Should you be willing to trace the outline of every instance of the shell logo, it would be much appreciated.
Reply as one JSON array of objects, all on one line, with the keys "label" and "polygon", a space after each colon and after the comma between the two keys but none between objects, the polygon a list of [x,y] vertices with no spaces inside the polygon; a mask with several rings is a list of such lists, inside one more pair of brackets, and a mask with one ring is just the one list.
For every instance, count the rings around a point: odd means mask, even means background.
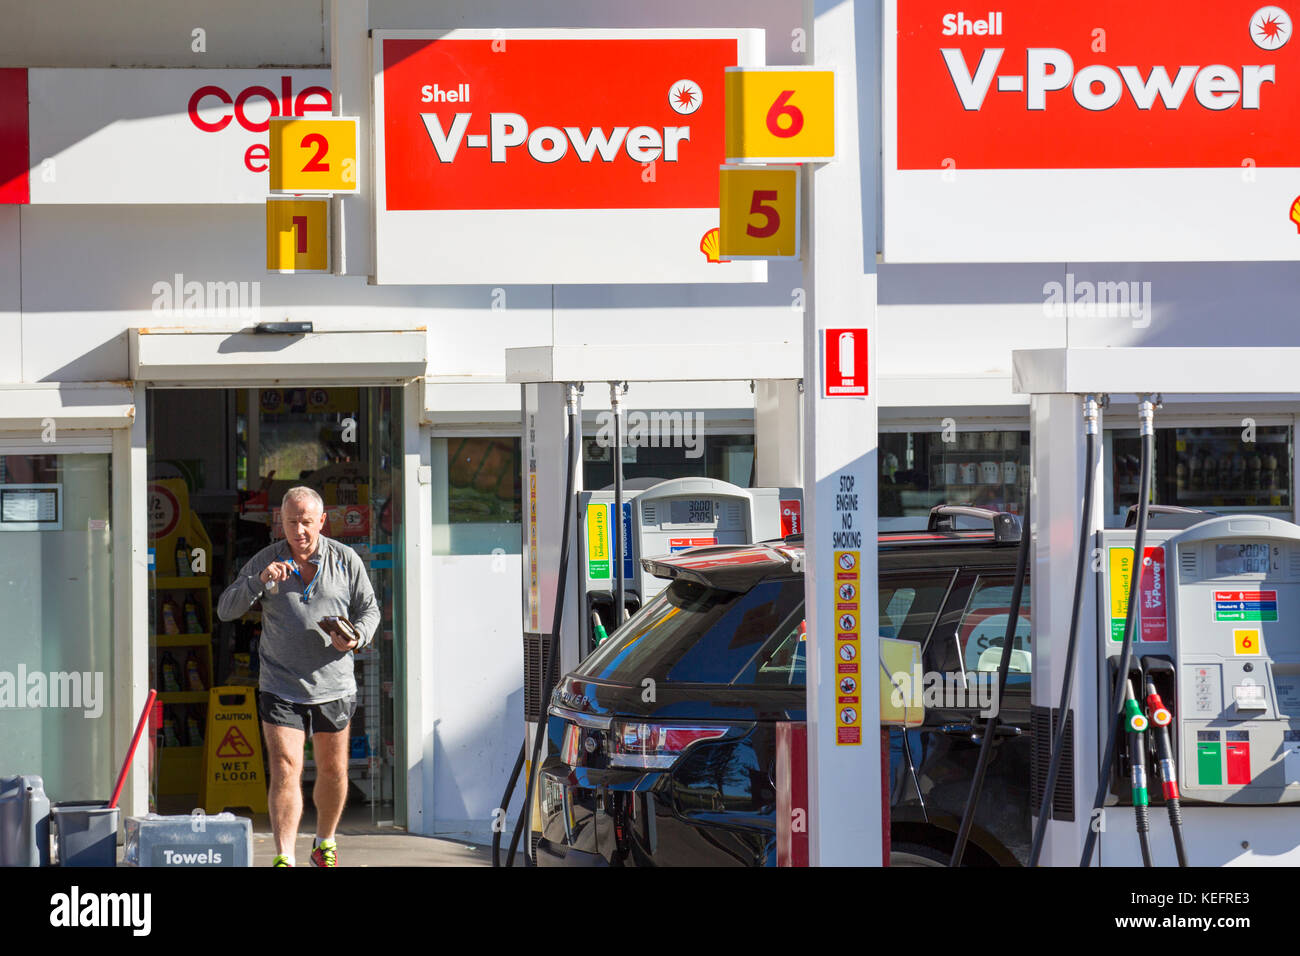
[{"label": "shell logo", "polygon": [[1292,22],[1290,16],[1278,6],[1266,6],[1255,12],[1250,21],[1250,35],[1252,40],[1259,48],[1269,51],[1277,50],[1289,41],[1292,31]]},{"label": "shell logo", "polygon": [[1291,205],[1290,214],[1290,219],[1296,224],[1298,233],[1300,233],[1300,196],[1298,196]]},{"label": "shell logo", "polygon": [[719,263],[731,261],[719,257],[720,241],[719,237],[720,231],[719,227],[714,227],[704,233],[700,241],[699,248],[709,263]]}]

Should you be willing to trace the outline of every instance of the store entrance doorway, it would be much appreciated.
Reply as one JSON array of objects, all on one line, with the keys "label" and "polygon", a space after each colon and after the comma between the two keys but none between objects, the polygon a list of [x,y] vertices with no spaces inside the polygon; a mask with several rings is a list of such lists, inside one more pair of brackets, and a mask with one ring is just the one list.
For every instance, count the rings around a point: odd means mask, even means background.
[{"label": "store entrance doorway", "polygon": [[[382,615],[374,643],[354,658],[358,705],[351,725],[347,822],[383,825],[405,818],[405,774],[394,773],[403,752],[404,700],[396,666],[402,659],[401,388],[320,386],[223,389],[149,389],[147,402],[150,571],[150,678],[160,697],[154,716],[154,759],[151,769],[151,802],[162,812],[184,812],[203,806],[202,767],[209,689],[214,686],[258,684],[261,613],[257,603],[239,621],[221,622],[214,613],[219,596],[249,558],[282,536],[279,518],[281,498],[290,487],[305,485],[319,492],[326,504],[326,535],[353,548],[365,563]],[[310,738],[304,756],[304,784],[315,780]]]}]

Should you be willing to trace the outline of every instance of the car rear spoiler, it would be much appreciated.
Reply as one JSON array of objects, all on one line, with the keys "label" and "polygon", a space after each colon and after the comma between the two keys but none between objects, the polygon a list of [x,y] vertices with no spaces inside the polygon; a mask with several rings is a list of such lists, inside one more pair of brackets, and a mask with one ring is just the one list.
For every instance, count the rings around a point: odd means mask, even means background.
[{"label": "car rear spoiler", "polygon": [[1004,544],[1019,543],[1021,536],[1021,522],[1019,516],[1008,512],[1001,512],[979,507],[956,505],[937,505],[930,510],[927,531],[949,532],[957,530],[954,519],[959,516],[969,517],[987,521],[991,524],[995,543]]}]

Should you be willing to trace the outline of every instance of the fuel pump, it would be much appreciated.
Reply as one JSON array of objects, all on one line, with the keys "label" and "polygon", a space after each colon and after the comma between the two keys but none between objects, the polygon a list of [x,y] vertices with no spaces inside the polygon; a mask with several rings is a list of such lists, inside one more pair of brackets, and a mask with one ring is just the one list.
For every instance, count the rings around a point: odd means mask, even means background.
[{"label": "fuel pump", "polygon": [[[1101,558],[1099,679],[1114,676],[1120,669],[1121,649],[1117,626],[1127,603],[1138,603],[1141,619],[1133,634],[1133,659],[1129,679],[1145,687],[1161,778],[1161,798],[1168,808],[1175,849],[1182,865],[1188,857],[1182,841],[1186,822],[1205,823],[1205,808],[1217,808],[1216,829],[1231,829],[1230,814],[1265,806],[1290,817],[1276,826],[1296,829],[1288,805],[1300,804],[1300,633],[1293,624],[1300,611],[1300,527],[1273,516],[1209,516],[1190,528],[1152,531],[1140,567],[1133,557],[1134,533],[1127,529],[1101,532]],[[1104,775],[1106,806],[1136,805],[1117,784],[1122,768],[1115,761]],[[1113,826],[1099,833],[1104,863],[1123,862],[1129,855]],[[1193,851],[1209,834],[1204,827],[1193,827]]]}]

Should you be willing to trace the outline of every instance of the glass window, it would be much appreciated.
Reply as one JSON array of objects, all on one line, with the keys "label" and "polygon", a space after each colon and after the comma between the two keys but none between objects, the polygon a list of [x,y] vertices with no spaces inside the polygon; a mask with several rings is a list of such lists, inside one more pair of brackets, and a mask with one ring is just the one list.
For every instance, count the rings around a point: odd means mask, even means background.
[{"label": "glass window", "polygon": [[636,684],[648,677],[657,681],[730,684],[774,634],[787,635],[802,615],[803,579],[763,580],[744,593],[719,590],[677,579],[628,621],[616,636],[605,642],[578,670],[583,675],[619,683]]},{"label": "glass window", "polygon": [[52,800],[102,797],[118,772],[112,734],[114,715],[113,620],[113,570],[110,527],[111,503],[110,454],[0,455],[0,491],[5,492],[0,524],[0,608],[4,608],[5,626],[0,632],[0,708],[4,713],[0,743],[0,764],[7,772],[40,775]]},{"label": "glass window", "polygon": [[[1243,427],[1185,428],[1156,428],[1151,498],[1154,503],[1199,508],[1222,513],[1241,512],[1273,512],[1290,517],[1292,510],[1291,496],[1293,445],[1292,427],[1288,425]],[[1140,440],[1136,430],[1108,430],[1111,505],[1106,524],[1123,526],[1129,507],[1137,502],[1141,454]]]},{"label": "glass window", "polygon": [[[640,434],[629,429],[622,457],[624,480],[651,478],[666,480],[683,477],[711,477],[743,487],[751,487],[754,461],[754,435],[702,435],[702,425],[691,425],[690,412],[684,420],[687,426],[676,424],[670,419],[661,423],[652,413],[645,413]],[[583,472],[584,488],[599,489],[613,485],[612,427],[604,432],[592,431],[583,438]]]},{"label": "glass window", "polygon": [[[967,671],[998,671],[1004,645],[1014,581],[1014,575],[981,576],[972,591],[958,626],[958,639],[962,649],[961,660]],[[1028,577],[1023,589],[1009,666],[1008,686],[1027,685],[1032,667],[1030,597]]]},{"label": "glass window", "polygon": [[517,554],[521,553],[522,483],[520,457],[521,440],[516,437],[457,437],[433,440],[434,478],[432,483],[435,554],[481,554],[502,553]]},{"label": "glass window", "polygon": [[[880,625],[879,632],[882,637],[894,637],[923,642],[946,595],[951,574],[934,574],[882,576],[879,587]],[[778,632],[764,649],[735,681],[741,684],[805,686],[806,680],[806,632],[802,602],[798,609],[798,620],[792,620],[789,627]]]},{"label": "glass window", "polygon": [[924,529],[931,508],[938,504],[965,504],[1021,514],[1028,494],[1029,431],[960,431],[948,433],[932,432],[880,433],[879,513],[881,530]]}]

